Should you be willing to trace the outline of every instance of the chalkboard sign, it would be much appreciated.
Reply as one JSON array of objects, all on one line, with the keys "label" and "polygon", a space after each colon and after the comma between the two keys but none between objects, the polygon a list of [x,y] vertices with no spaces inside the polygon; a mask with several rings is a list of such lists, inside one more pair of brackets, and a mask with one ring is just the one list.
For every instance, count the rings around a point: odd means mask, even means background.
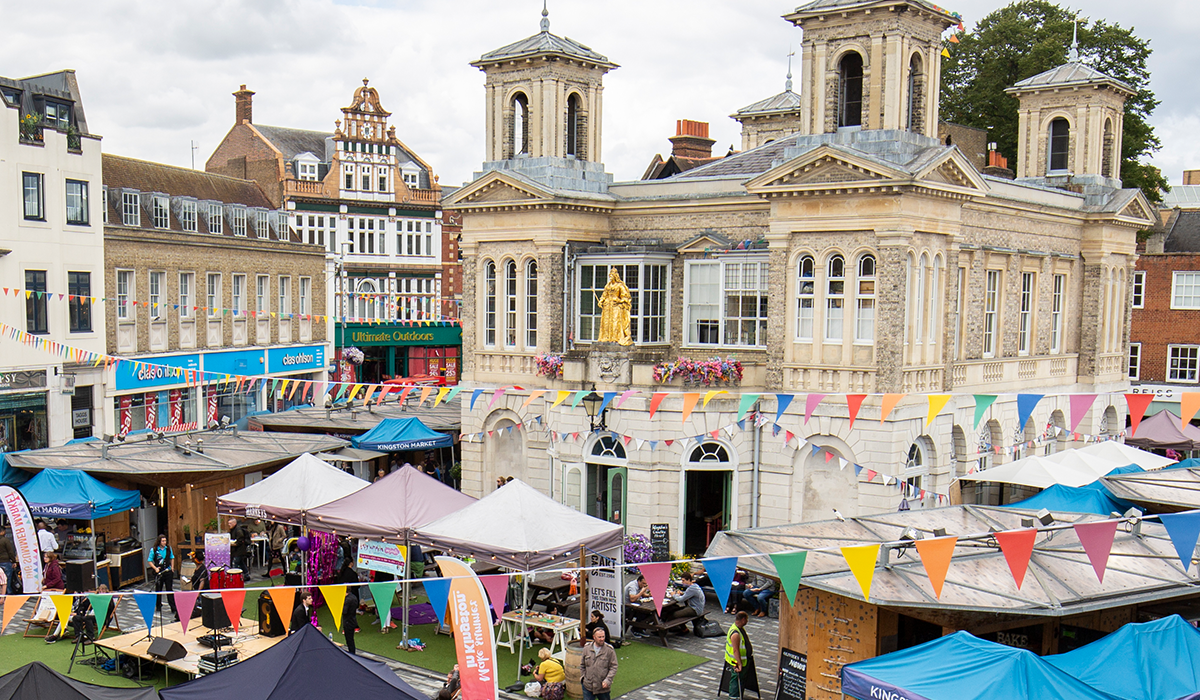
[{"label": "chalkboard sign", "polygon": [[780,651],[781,655],[778,673],[777,684],[776,700],[806,700],[806,681],[807,659],[806,655],[781,647]]},{"label": "chalkboard sign", "polygon": [[669,524],[665,523],[650,524],[650,537],[652,549],[652,560],[656,562],[670,561]]}]

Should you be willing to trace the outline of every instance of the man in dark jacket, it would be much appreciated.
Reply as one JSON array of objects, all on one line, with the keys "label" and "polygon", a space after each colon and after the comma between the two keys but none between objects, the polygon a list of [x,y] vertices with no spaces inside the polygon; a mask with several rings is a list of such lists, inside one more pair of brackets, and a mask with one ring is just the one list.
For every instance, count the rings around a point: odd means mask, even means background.
[{"label": "man in dark jacket", "polygon": [[313,608],[313,593],[306,591],[301,594],[300,604],[295,607],[292,613],[288,630],[289,636],[297,632],[305,625],[311,623]]},{"label": "man in dark jacket", "polygon": [[8,536],[6,527],[0,524],[0,569],[2,569],[7,579],[7,587],[6,594],[12,595],[18,592],[16,586],[17,554],[15,546],[12,540]]},{"label": "man in dark jacket", "polygon": [[357,614],[359,605],[359,599],[357,593],[357,586],[348,586],[343,606],[341,626],[348,652],[352,655],[356,654],[354,635],[358,626]]},{"label": "man in dark jacket", "polygon": [[597,628],[594,632],[593,640],[584,647],[582,654],[581,672],[584,700],[610,700],[611,688],[618,666],[616,654],[613,648],[606,643],[606,634],[604,628]]},{"label": "man in dark jacket", "polygon": [[249,552],[251,541],[250,534],[246,527],[238,522],[234,517],[228,520],[231,545],[231,563],[233,567],[241,569],[243,573],[243,580],[250,581]]}]

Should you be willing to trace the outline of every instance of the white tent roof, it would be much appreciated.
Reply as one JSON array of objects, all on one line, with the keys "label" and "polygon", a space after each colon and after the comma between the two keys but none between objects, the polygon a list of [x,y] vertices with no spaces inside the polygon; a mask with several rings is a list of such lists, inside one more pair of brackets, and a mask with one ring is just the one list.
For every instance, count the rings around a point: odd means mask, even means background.
[{"label": "white tent roof", "polygon": [[1099,457],[1117,463],[1121,466],[1136,465],[1147,471],[1159,469],[1176,462],[1176,460],[1112,440],[1090,444],[1076,450],[1070,450],[1052,455],[1051,459],[1073,452]]},{"label": "white tent roof", "polygon": [[470,554],[479,559],[494,559],[500,566],[528,571],[556,562],[577,561],[581,545],[597,553],[622,545],[623,526],[592,517],[556,501],[520,480],[514,480],[474,503],[418,529],[413,539],[426,546],[445,549],[454,554]]},{"label": "white tent roof", "polygon": [[1055,484],[1073,487],[1083,486],[1094,482],[1114,469],[1134,464],[1144,469],[1158,469],[1174,461],[1113,441],[1090,445],[1083,448],[1066,450],[1049,456],[1033,456],[961,477],[965,481],[1018,484],[1037,488],[1046,488]]},{"label": "white tent roof", "polygon": [[218,498],[217,505],[219,514],[247,517],[256,517],[301,526],[305,512],[358,491],[368,486],[368,482],[346,473],[310,454],[304,454],[274,474],[250,486]]}]

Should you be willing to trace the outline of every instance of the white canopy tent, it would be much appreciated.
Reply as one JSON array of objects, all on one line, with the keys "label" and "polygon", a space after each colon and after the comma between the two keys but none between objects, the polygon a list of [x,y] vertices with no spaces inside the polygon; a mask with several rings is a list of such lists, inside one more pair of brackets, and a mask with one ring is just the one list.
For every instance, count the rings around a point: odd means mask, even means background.
[{"label": "white canopy tent", "polygon": [[277,472],[250,486],[217,498],[218,514],[259,518],[292,525],[306,526],[306,513],[312,509],[356,492],[366,487],[369,483],[325,462],[310,454],[304,454]]},{"label": "white canopy tent", "polygon": [[1052,459],[1075,452],[1082,455],[1089,455],[1116,462],[1121,466],[1135,465],[1147,471],[1160,469],[1176,462],[1172,459],[1116,441],[1112,440],[1090,444],[1082,448],[1062,452],[1049,456]]},{"label": "white canopy tent", "polygon": [[1159,469],[1174,461],[1148,452],[1114,442],[1092,444],[1084,448],[1067,450],[1048,456],[1033,456],[961,477],[961,481],[1000,483],[1005,483],[1044,489],[1056,484],[1072,487],[1078,487],[1093,483],[1113,470],[1133,464],[1145,469]]}]

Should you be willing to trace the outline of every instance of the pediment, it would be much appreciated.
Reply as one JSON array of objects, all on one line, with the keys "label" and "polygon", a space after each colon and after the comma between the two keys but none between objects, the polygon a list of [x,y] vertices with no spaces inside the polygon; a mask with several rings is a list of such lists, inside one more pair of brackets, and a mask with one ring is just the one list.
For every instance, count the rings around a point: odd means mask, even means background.
[{"label": "pediment", "polygon": [[519,203],[546,200],[551,199],[551,194],[537,187],[521,181],[509,174],[497,171],[491,171],[455,192],[446,202],[447,206],[494,203]]},{"label": "pediment", "polygon": [[1143,220],[1148,223],[1152,223],[1156,217],[1150,210],[1142,196],[1135,196],[1127,206],[1123,208],[1118,216],[1124,218]]},{"label": "pediment", "polygon": [[915,179],[919,182],[935,187],[949,187],[982,192],[988,191],[988,187],[980,174],[958,149],[949,149],[945,153],[923,168],[917,175]]},{"label": "pediment", "polygon": [[703,233],[682,244],[677,250],[680,253],[702,253],[709,252],[713,250],[727,250],[730,246],[730,240],[723,236],[715,234]]},{"label": "pediment", "polygon": [[496,182],[484,188],[468,199],[469,202],[507,202],[540,199],[537,196],[525,189],[516,187],[506,183]]},{"label": "pediment", "polygon": [[819,189],[830,184],[857,183],[868,185],[908,179],[907,173],[841,149],[826,145],[822,145],[764,173],[745,183],[749,191],[787,190],[791,188],[804,189]]}]

